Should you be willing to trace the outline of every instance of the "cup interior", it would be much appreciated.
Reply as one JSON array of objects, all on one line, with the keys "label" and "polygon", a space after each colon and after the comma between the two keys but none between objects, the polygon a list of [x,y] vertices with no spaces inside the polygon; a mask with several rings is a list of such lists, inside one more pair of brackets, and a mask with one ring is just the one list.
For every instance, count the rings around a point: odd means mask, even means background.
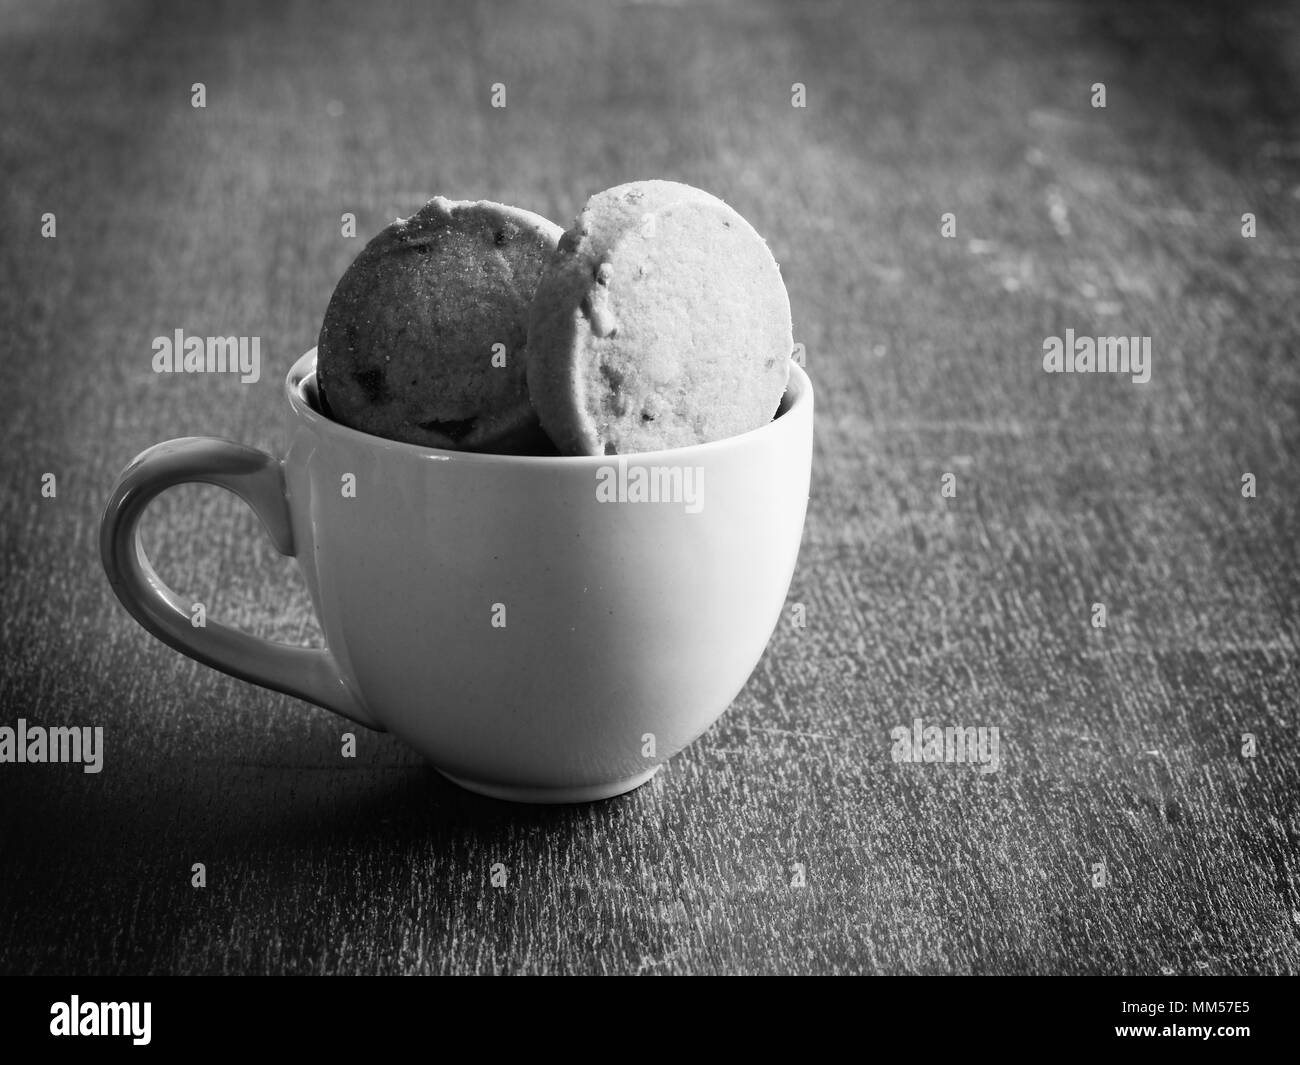
[{"label": "cup interior", "polygon": [[[379,437],[353,429],[333,419],[324,412],[321,405],[316,370],[316,349],[312,348],[298,359],[286,376],[285,385],[289,401],[295,412],[333,432],[353,435],[372,442],[381,441],[385,447],[396,447],[441,456],[453,456],[468,460],[496,460],[575,463],[582,462],[608,463],[609,456],[569,456],[501,455],[484,452],[453,451]],[[805,372],[799,365],[792,363],[786,390],[771,421],[759,428],[711,442],[653,452],[637,452],[636,457],[664,454],[683,454],[742,440],[755,434],[770,432],[784,416],[807,402],[811,392],[811,384]]]}]

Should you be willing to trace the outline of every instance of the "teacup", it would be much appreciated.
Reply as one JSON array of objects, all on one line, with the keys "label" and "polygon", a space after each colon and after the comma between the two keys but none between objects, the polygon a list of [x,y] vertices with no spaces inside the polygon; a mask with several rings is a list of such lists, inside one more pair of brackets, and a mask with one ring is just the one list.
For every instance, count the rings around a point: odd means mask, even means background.
[{"label": "teacup", "polygon": [[[145,450],[122,472],[103,514],[100,540],[103,563],[116,594],[142,626],[178,651],[237,677],[302,698],[374,729],[391,731],[462,787],[497,798],[542,803],[591,801],[617,795],[641,785],[724,712],[751,675],[779,619],[797,558],[809,495],[814,393],[805,372],[795,363],[777,417],[759,429],[714,442],[629,456],[552,457],[466,453],[405,444],[353,430],[320,413],[313,350],[299,358],[285,379],[293,438],[283,460],[228,440],[187,436]],[[297,558],[325,638],[326,649],[291,646],[254,637],[212,620],[196,628],[189,603],[163,584],[143,552],[137,526],[150,500],[167,487],[201,481],[233,490],[257,513],[279,551]]]}]

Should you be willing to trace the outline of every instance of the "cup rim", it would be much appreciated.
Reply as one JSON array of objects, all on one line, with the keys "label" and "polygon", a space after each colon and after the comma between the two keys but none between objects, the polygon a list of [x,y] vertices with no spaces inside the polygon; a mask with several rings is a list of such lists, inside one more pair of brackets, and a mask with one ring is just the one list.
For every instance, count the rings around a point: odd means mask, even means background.
[{"label": "cup rim", "polygon": [[308,383],[315,379],[317,347],[313,347],[295,361],[286,375],[284,383],[287,399],[294,414],[312,426],[315,431],[353,440],[359,444],[402,452],[435,460],[489,464],[558,466],[565,468],[608,465],[612,461],[635,461],[639,463],[655,459],[683,462],[715,452],[759,443],[762,438],[784,431],[811,405],[813,398],[812,382],[803,368],[791,359],[789,381],[781,402],[789,401],[786,409],[763,426],[714,441],[669,448],[618,455],[596,455],[562,456],[501,454],[452,450],[399,441],[354,429],[327,417],[312,406],[305,392]]}]

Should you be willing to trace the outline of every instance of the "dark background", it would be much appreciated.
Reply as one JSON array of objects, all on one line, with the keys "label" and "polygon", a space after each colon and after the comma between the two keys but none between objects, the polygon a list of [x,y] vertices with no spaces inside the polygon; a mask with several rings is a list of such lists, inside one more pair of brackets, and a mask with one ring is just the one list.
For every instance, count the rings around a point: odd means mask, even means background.
[{"label": "dark background", "polygon": [[[1294,5],[562,3],[10,4],[0,20],[0,351],[4,413],[0,430],[0,722],[105,726],[104,772],[63,765],[0,765],[0,971],[9,973],[472,972],[1295,973],[1300,967],[1300,811],[1297,807],[1297,504],[1300,209],[1300,13]],[[340,718],[198,666],[146,635],[113,598],[97,559],[97,518],[117,472],[152,442],[211,433],[279,452],[285,442],[282,375],[314,341],[332,286],[368,236],[433,195],[504,200],[568,224],[591,192],[645,176],[681,179],[723,196],[756,225],[780,260],[819,403],[812,497],[790,602],[807,605],[805,630],[783,619],[749,685],[720,722],[637,793],[585,807],[518,808],[458,791],[388,736],[360,731],[357,759],[340,759]],[[234,497],[190,486],[160,498],[147,520],[147,544],[164,579],[224,620],[283,641],[318,639],[303,582]],[[175,331],[262,337],[262,381],[151,373],[151,338]],[[892,763],[889,729],[915,719],[1000,728],[1002,770]],[[1152,336],[1152,381],[1042,373],[1042,341],[1064,332]],[[342,212],[357,214],[358,239],[340,237]],[[41,473],[57,474],[58,498],[41,498]],[[1108,605],[1108,628],[1090,626],[1092,602]],[[507,108],[490,107],[491,83],[507,84]],[[206,863],[208,887],[190,887],[191,863]],[[57,239],[39,236],[45,211],[57,213]],[[494,862],[509,868],[506,890],[488,884]],[[206,84],[207,109],[191,108],[191,83]],[[957,214],[957,238],[939,236],[945,211]],[[807,108],[790,106],[794,81],[807,84]],[[1104,860],[1111,883],[1094,889],[1090,870]],[[1106,84],[1107,108],[1090,107],[1093,82]],[[943,473],[957,474],[957,497],[940,497]],[[1242,498],[1242,473],[1257,476],[1258,498]],[[1241,237],[1245,211],[1257,214],[1258,237]]]}]

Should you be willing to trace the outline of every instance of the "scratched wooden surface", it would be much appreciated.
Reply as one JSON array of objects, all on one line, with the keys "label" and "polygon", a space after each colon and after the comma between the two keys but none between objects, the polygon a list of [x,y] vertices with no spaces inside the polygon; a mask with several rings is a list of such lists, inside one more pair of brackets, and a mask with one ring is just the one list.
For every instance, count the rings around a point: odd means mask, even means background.
[{"label": "scratched wooden surface", "polygon": [[[1021,2],[986,10],[945,4],[529,3],[387,4],[19,5],[0,18],[0,350],[3,360],[0,723],[103,725],[106,767],[0,765],[0,971],[60,973],[1298,972],[1300,965],[1297,672],[1300,271],[1300,12],[1286,4],[1183,13],[1150,5]],[[356,760],[340,759],[338,718],[197,666],[146,635],[113,599],[96,558],[98,512],[120,467],[153,441],[200,432],[282,449],[281,376],[314,340],[332,285],[366,236],[436,193],[514,202],[566,223],[591,191],[649,175],[681,179],[720,193],[756,224],[781,260],[819,405],[812,500],[790,602],[806,604],[807,628],[782,622],[749,685],[719,723],[640,792],[593,806],[523,809],[459,792],[388,736],[362,733]],[[148,518],[148,544],[164,577],[224,619],[280,640],[317,639],[303,583],[234,498],[191,486],[161,498]],[[258,384],[151,373],[151,338],[175,330],[262,336],[266,370]],[[1065,330],[1152,337],[1151,383],[1042,373],[1042,341]],[[892,762],[890,729],[914,720],[1000,728],[1000,771]],[[342,212],[356,212],[360,239],[340,237]],[[507,108],[489,107],[492,83],[507,84]],[[488,885],[494,862],[510,871],[505,890]],[[57,474],[57,497],[40,497],[42,473]],[[1108,627],[1091,627],[1092,603],[1107,604]],[[206,863],[207,888],[190,887],[193,862]],[[206,84],[207,109],[191,108],[192,83]],[[56,213],[56,239],[40,238],[43,213]],[[1242,238],[1242,213],[1257,215],[1258,236]],[[807,108],[791,107],[792,83],[805,83]]]}]

